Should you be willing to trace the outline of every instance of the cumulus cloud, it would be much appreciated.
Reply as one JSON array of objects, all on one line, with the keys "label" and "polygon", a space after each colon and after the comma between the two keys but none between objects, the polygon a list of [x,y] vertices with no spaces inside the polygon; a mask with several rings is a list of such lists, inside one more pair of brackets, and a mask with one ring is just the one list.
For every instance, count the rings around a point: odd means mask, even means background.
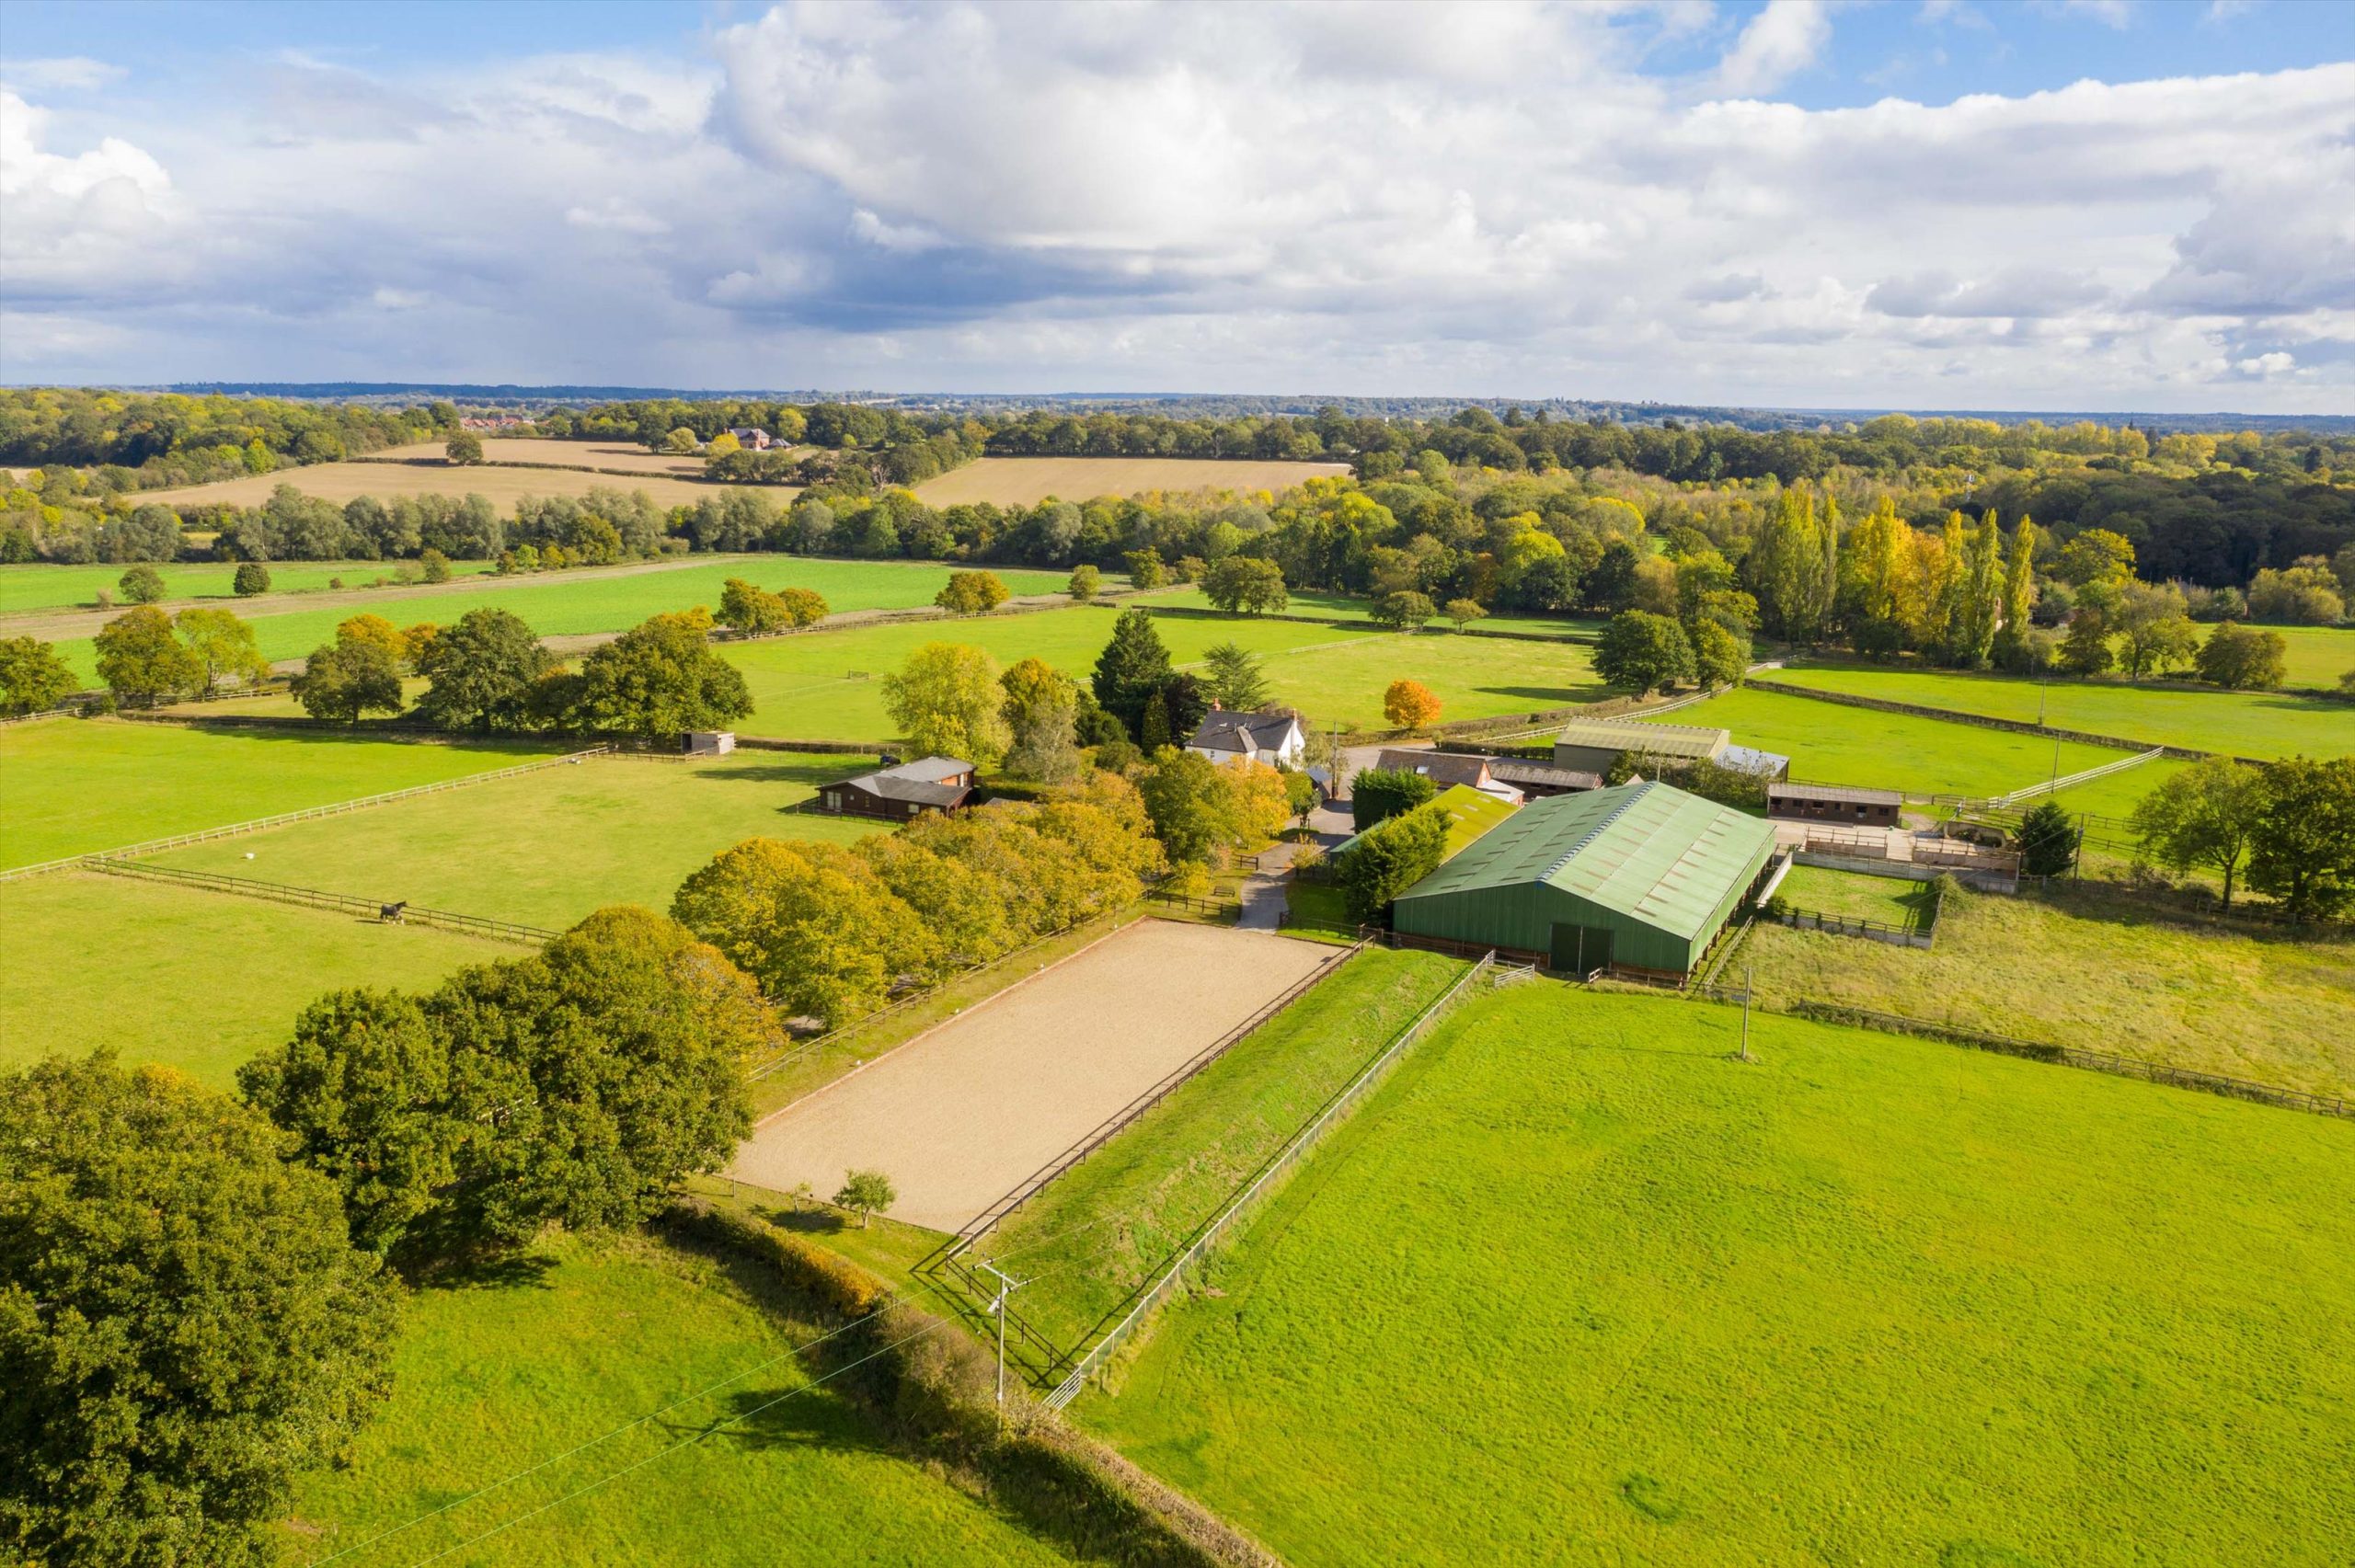
[{"label": "cumulus cloud", "polygon": [[[1694,8],[1572,6],[1227,7],[789,5],[713,32],[700,60],[566,54],[430,74],[373,74],[293,57],[270,63],[258,90],[196,117],[0,98],[0,303],[66,325],[0,341],[0,375],[353,374],[639,383],[1553,393],[1817,404],[1955,400],[1954,370],[1969,368],[1970,404],[2143,406],[2224,383],[2292,397],[2353,383],[2355,66],[2116,86],[2089,80],[2052,93],[1807,110],[1771,95],[1821,57],[1834,12],[1781,2],[1759,12],[1699,76],[1654,72],[1652,52],[1716,36]],[[2296,369],[2253,383],[2243,366],[2280,353]],[[140,327],[126,342],[72,326],[98,320]],[[1950,5],[1924,14],[1952,26],[1975,14]]]}]

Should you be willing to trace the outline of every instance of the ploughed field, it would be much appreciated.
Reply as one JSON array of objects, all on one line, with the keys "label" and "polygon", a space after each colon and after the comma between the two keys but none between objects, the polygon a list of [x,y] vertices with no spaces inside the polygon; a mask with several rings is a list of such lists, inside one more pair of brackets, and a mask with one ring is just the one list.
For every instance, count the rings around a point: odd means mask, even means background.
[{"label": "ploughed field", "polygon": [[1739,1011],[1660,998],[1584,993],[1543,981],[1473,1001],[1422,1045],[1205,1271],[1202,1291],[1175,1307],[1115,1391],[1084,1398],[1082,1419],[1302,1565],[1619,1561],[1656,1563],[2338,1564],[2355,1525],[2355,1148],[2345,1122],[1906,1038],[1757,1014],[1749,1065],[1735,1061]]},{"label": "ploughed field", "polygon": [[1125,497],[1154,491],[1177,493],[1201,490],[1278,493],[1315,478],[1345,475],[1351,471],[1348,464],[1259,460],[1100,457],[984,457],[917,485],[914,494],[936,509],[963,503],[1030,506],[1051,498],[1078,502],[1107,496]]}]

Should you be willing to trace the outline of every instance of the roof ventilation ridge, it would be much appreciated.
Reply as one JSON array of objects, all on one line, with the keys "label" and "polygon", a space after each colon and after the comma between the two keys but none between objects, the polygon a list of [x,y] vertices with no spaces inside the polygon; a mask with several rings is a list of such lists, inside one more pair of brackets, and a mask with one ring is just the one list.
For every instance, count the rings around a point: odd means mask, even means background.
[{"label": "roof ventilation ridge", "polygon": [[1597,822],[1540,876],[1539,880],[1549,880],[1568,864],[1601,834],[1613,825],[1639,798],[1650,790],[1654,781],[1646,781],[1627,787],[1630,792],[1605,817]]}]

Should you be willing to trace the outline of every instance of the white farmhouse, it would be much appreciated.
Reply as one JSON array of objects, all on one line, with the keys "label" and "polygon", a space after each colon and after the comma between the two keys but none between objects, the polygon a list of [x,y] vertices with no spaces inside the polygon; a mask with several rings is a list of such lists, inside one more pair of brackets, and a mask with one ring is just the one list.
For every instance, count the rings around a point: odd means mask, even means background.
[{"label": "white farmhouse", "polygon": [[1244,713],[1212,709],[1189,741],[1186,749],[1221,764],[1245,760],[1298,770],[1302,765],[1306,739],[1298,717],[1287,713]]}]

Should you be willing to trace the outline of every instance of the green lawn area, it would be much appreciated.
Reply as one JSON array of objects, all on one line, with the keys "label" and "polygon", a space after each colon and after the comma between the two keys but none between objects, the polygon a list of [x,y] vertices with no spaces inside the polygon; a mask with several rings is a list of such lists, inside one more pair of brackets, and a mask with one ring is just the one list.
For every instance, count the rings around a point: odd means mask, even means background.
[{"label": "green lawn area", "polygon": [[1754,965],[1757,990],[1773,1003],[1813,999],[2017,1037],[2139,1058],[2285,1087],[2355,1095],[2355,944],[2233,933],[2154,916],[2132,898],[2089,884],[2055,893],[2053,901],[1966,893],[1948,896],[1931,951],[1902,949],[1760,924],[1736,962]]},{"label": "green lawn area", "polygon": [[[1599,635],[1608,618],[1493,613],[1471,624],[1477,630],[1522,632],[1545,635],[1591,639]],[[1350,595],[1291,591],[1285,614],[1315,616],[1373,624],[1373,601]],[[1154,590],[1138,596],[1138,601],[1153,606],[1166,605],[1203,610],[1213,608],[1200,587]],[[1453,634],[1453,624],[1441,616],[1429,624],[1428,633]]]},{"label": "green lawn area", "polygon": [[[1609,693],[1592,672],[1589,649],[1580,645],[1512,644],[1430,634],[1409,636],[1302,623],[1244,618],[1164,617],[1155,627],[1180,666],[1197,662],[1212,645],[1232,640],[1262,656],[1275,701],[1299,707],[1319,725],[1338,721],[1383,729],[1382,696],[1389,682],[1405,675],[1426,683],[1445,704],[1442,718],[1490,716],[1599,699]],[[1084,681],[1110,635],[1113,617],[1103,608],[1077,608],[1033,614],[863,628],[721,647],[722,655],[744,671],[757,705],[744,733],[805,738],[879,739],[891,733],[875,678],[897,669],[916,647],[936,640],[984,647],[1005,666],[1033,655]]]},{"label": "green lawn area", "polygon": [[507,767],[552,754],[551,746],[473,742],[453,744],[348,738],[316,732],[207,731],[167,724],[111,719],[58,719],[0,728],[0,870],[236,823]]},{"label": "green lawn area", "polygon": [[1464,970],[1463,962],[1434,954],[1372,949],[1350,959],[1303,1000],[1240,1041],[1106,1148],[1062,1175],[985,1242],[977,1253],[1040,1283],[1026,1289],[1018,1304],[1023,1316],[1069,1346],[1082,1343],[1093,1324],[1123,1301],[1191,1228],[1218,1207],[1245,1177]]},{"label": "green lawn area", "polygon": [[706,762],[602,759],[194,846],[156,857],[158,864],[431,907],[560,929],[606,904],[628,902],[665,911],[679,883],[722,850],[756,835],[850,843],[880,829],[877,822],[797,811],[819,783],[869,769],[875,759],[742,750]]},{"label": "green lawn area", "polygon": [[56,1051],[75,1057],[109,1045],[128,1061],[167,1063],[218,1088],[232,1087],[236,1068],[257,1050],[285,1041],[300,1011],[327,990],[349,987],[429,989],[459,967],[522,957],[528,949],[419,926],[387,925],[342,914],[112,876],[60,872],[0,884],[0,1064],[17,1066]]},{"label": "green lawn area", "polygon": [[1771,677],[1783,682],[2030,723],[2037,721],[2041,700],[2047,722],[2055,727],[2142,742],[2268,759],[2299,753],[2326,757],[2355,752],[2355,705],[2286,693],[2138,689],[2121,683],[2054,681],[2044,687],[2035,681],[1997,675],[1843,665],[1789,668]]},{"label": "green lawn area", "polygon": [[2355,1165],[2347,1125],[2307,1115],[1797,1019],[1753,1017],[1751,1066],[1734,1062],[1739,1012],[1659,997],[1594,995],[1543,982],[1476,1001],[1425,1042],[1206,1273],[1207,1289],[1173,1309],[1117,1395],[1084,1399],[1082,1420],[1299,1564],[1924,1564],[1943,1568],[2343,1563],[2355,1516]]},{"label": "green lawn area", "polygon": [[[119,582],[128,565],[80,565],[22,564],[0,566],[0,616],[37,611],[94,607],[101,589],[121,600]],[[326,590],[332,578],[340,578],[357,593],[359,585],[381,577],[389,578],[399,568],[418,569],[414,561],[270,562],[272,592]],[[169,599],[233,598],[234,563],[161,563],[155,565]],[[450,564],[454,575],[467,576],[489,570],[490,562],[455,561]],[[258,613],[268,609],[266,596],[239,602]]]},{"label": "green lawn area", "polygon": [[1929,920],[1936,897],[1929,883],[1802,865],[1794,865],[1777,888],[1777,894],[1795,910],[1872,921],[1905,929]]},{"label": "green lawn area", "polygon": [[[2191,764],[2175,760],[2157,758],[2130,769],[2060,791],[2055,798],[2073,812],[2082,812],[2125,821],[2146,795]],[[2033,807],[2032,799],[2022,806]]]},{"label": "green lawn area", "polygon": [[[557,573],[487,580],[480,589],[425,595],[391,596],[354,590],[331,608],[251,616],[262,653],[271,659],[300,658],[332,637],[336,624],[353,615],[375,612],[405,626],[421,621],[448,625],[474,609],[499,607],[513,612],[544,636],[625,630],[659,612],[718,607],[725,578],[741,578],[768,589],[808,587],[822,594],[833,612],[929,604],[953,570],[948,565],[851,561],[760,554],[714,556],[690,567],[657,562],[637,571],[597,575]],[[1006,568],[996,572],[1015,594],[1060,592],[1069,574]],[[78,673],[95,680],[91,643],[86,638],[55,645]]]},{"label": "green lawn area", "polygon": [[[1738,689],[1662,715],[1660,723],[1728,727],[1734,742],[1790,757],[1792,776],[1812,782],[1896,788],[1915,798],[1938,794],[1982,796],[2002,794],[2049,779],[2054,769],[2054,743],[2041,738],[1943,721],[1862,710],[1786,694]],[[2122,758],[2126,752],[2062,741],[2057,766],[2063,775]]]},{"label": "green lawn area", "polygon": [[[775,1304],[720,1262],[648,1239],[550,1240],[493,1283],[420,1290],[409,1299],[395,1362],[392,1396],[360,1438],[350,1468],[306,1477],[281,1543],[290,1565],[335,1560],[350,1568],[398,1568],[437,1559],[488,1568],[555,1562],[656,1564],[1048,1564],[1070,1561],[946,1482],[888,1450],[868,1418],[824,1387],[810,1387],[790,1352],[806,1332],[791,1330]],[[359,1544],[431,1513],[434,1517],[371,1546]],[[478,1496],[469,1494],[543,1463],[546,1467]],[[513,1528],[455,1551],[511,1520]]]},{"label": "green lawn area", "polygon": [[2338,691],[2341,677],[2355,669],[2355,627],[2275,626],[2265,627],[2282,635],[2287,645],[2286,662],[2289,686]]}]

